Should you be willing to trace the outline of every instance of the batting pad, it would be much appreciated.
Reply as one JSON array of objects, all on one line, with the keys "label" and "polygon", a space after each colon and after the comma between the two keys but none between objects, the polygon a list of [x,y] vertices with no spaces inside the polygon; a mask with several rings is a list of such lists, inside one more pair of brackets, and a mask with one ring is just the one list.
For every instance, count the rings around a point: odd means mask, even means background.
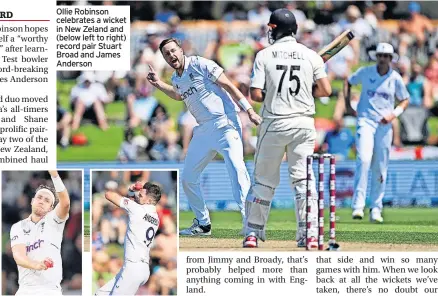
[{"label": "batting pad", "polygon": [[[306,180],[300,180],[294,183],[296,192],[295,199],[295,205],[296,217],[298,228],[296,235],[297,240],[301,239],[302,237],[306,237],[306,218],[307,212],[306,189]],[[312,179],[309,183],[311,190],[311,196],[309,200],[309,205],[311,208],[311,212],[309,215],[309,220],[311,223],[311,228],[309,231],[309,236],[313,236],[317,237],[318,225],[317,214],[318,216],[318,201],[317,194],[315,186],[315,183]]]},{"label": "batting pad", "polygon": [[257,184],[255,184],[252,191],[252,194],[248,195],[245,204],[246,219],[245,228],[245,236],[252,232],[254,232],[257,237],[263,241],[266,239],[265,229],[269,214],[274,193],[272,189],[268,187]]}]

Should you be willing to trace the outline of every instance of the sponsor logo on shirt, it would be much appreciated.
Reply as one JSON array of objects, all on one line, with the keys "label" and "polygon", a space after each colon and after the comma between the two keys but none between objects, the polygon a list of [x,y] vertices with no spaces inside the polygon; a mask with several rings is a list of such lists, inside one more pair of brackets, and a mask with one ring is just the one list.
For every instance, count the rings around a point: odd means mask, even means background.
[{"label": "sponsor logo on shirt", "polygon": [[367,94],[370,98],[375,96],[384,98],[386,100],[390,99],[389,98],[389,94],[384,92],[381,92],[369,90],[368,89]]},{"label": "sponsor logo on shirt", "polygon": [[184,100],[198,91],[197,90],[196,88],[192,86],[193,87],[189,87],[191,88],[181,94],[182,99]]},{"label": "sponsor logo on shirt", "polygon": [[190,73],[189,76],[191,81],[194,81],[194,77],[193,73]]},{"label": "sponsor logo on shirt", "polygon": [[17,239],[18,237],[16,234],[11,240],[13,241]]},{"label": "sponsor logo on shirt", "polygon": [[42,243],[44,243],[44,240],[39,239],[39,240],[29,244],[26,247],[26,252],[28,253],[37,249],[40,248]]}]

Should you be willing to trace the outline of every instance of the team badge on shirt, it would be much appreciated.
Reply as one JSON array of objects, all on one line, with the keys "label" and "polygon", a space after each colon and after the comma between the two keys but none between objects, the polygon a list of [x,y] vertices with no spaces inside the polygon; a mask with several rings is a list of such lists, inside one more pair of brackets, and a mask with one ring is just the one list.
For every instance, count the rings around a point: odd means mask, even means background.
[{"label": "team badge on shirt", "polygon": [[22,228],[24,235],[30,235],[30,231],[31,231],[30,227],[26,221],[22,221]]}]

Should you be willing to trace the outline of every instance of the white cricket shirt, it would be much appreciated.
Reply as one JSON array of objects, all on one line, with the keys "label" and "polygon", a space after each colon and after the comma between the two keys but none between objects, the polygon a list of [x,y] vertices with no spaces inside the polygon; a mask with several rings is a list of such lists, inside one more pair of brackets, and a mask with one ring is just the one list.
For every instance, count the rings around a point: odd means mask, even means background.
[{"label": "white cricket shirt", "polygon": [[156,211],[156,207],[152,205],[141,205],[127,198],[122,198],[120,205],[121,208],[125,209],[128,214],[128,225],[125,237],[124,248],[124,253],[125,261],[138,262],[142,261],[148,263],[149,263],[149,258],[150,248],[154,239],[159,226],[159,219]]},{"label": "white cricket shirt", "polygon": [[362,84],[362,89],[360,99],[357,108],[358,118],[364,117],[379,123],[383,116],[388,115],[394,111],[395,98],[401,101],[409,98],[409,93],[407,90],[402,78],[399,73],[390,68],[386,74],[381,76],[377,70],[377,65],[374,65],[366,67],[362,67],[350,76],[348,80],[351,85]]},{"label": "white cricket shirt", "polygon": [[222,87],[215,82],[224,71],[216,62],[197,56],[190,57],[184,56],[185,60],[184,71],[180,77],[175,70],[172,76],[171,81],[175,91],[181,96],[189,111],[195,118],[199,125],[209,121],[221,118],[230,113],[237,112],[240,110],[229,94]]},{"label": "white cricket shirt", "polygon": [[61,247],[65,223],[68,217],[64,220],[59,218],[56,214],[55,210],[52,210],[37,223],[32,222],[30,217],[13,224],[10,233],[11,247],[21,244],[25,245],[28,258],[38,261],[42,261],[48,257],[53,260],[54,266],[44,271],[39,271],[18,266],[19,278],[18,282],[20,287],[42,286],[49,287],[60,287],[60,283],[62,279],[62,268]]},{"label": "white cricket shirt", "polygon": [[280,39],[270,46],[258,52],[255,59],[251,76],[251,87],[267,90],[265,96],[261,112],[261,117],[274,119],[281,118],[288,118],[305,116],[312,117],[315,113],[315,105],[312,90],[313,83],[318,79],[327,77],[323,60],[317,53],[303,45],[296,42],[295,38],[289,36]]}]

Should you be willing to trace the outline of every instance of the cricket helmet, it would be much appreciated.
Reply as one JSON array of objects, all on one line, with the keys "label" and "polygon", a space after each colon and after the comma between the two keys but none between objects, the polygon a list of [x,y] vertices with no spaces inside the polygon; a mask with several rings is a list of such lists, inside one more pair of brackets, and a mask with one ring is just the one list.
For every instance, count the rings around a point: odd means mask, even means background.
[{"label": "cricket helmet", "polygon": [[271,14],[270,19],[268,25],[271,29],[270,33],[269,40],[271,44],[275,41],[283,37],[291,36],[297,33],[297,23],[295,17],[292,12],[287,9],[277,9]]}]

